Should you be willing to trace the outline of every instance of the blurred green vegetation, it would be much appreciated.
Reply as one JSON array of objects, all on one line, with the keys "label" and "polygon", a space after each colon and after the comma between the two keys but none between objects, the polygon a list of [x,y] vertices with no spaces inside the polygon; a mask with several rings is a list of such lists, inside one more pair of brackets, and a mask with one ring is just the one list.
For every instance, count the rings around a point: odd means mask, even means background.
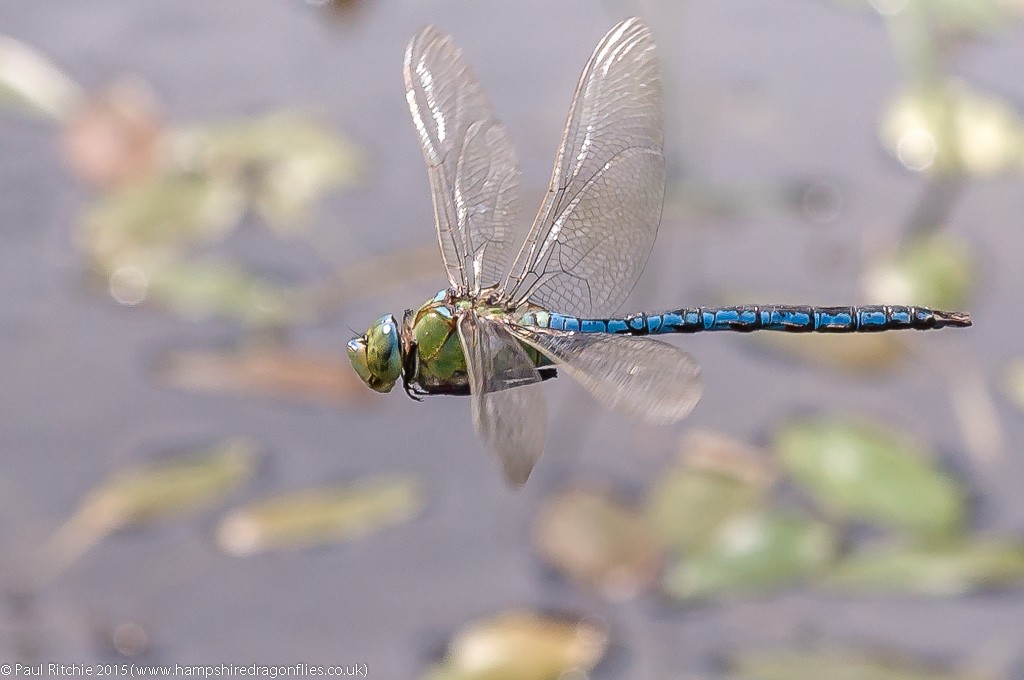
[{"label": "blurred green vegetation", "polygon": [[[970,525],[965,485],[936,465],[935,455],[910,435],[864,419],[824,416],[782,424],[775,432],[770,453],[720,435],[701,433],[685,437],[680,458],[660,474],[640,508],[619,502],[608,492],[566,490],[550,497],[539,512],[534,532],[537,555],[574,582],[612,599],[636,596],[652,588],[656,567],[662,564],[661,591],[673,599],[710,601],[769,592],[805,581],[822,590],[867,595],[884,592],[928,596],[942,596],[1024,585],[1024,543],[1015,537],[977,539],[967,532]],[[851,539],[854,528],[870,526],[883,541],[867,546]],[[806,502],[794,503],[790,491],[798,489]]]},{"label": "blurred green vegetation", "polygon": [[590,622],[546,615],[531,611],[511,611],[472,623],[457,634],[450,643],[444,660],[432,668],[423,676],[423,680],[555,680],[587,675],[604,655],[608,644],[607,633],[600,625]]},{"label": "blurred green vegetation", "polygon": [[728,661],[731,680],[818,680],[824,678],[831,680],[995,680],[996,676],[988,673],[953,669],[937,663],[931,663],[891,652],[854,649],[828,649],[807,651],[779,650],[746,651],[732,655]]},{"label": "blurred green vegetation", "polygon": [[422,511],[424,500],[418,481],[410,477],[386,479],[366,479],[357,483],[330,488],[306,490],[263,500],[235,509],[220,522],[217,531],[217,542],[226,553],[237,555],[248,555],[271,550],[283,550],[330,544],[362,537],[387,527],[410,520]]},{"label": "blurred green vegetation", "polygon": [[213,447],[209,450],[146,466],[116,472],[85,495],[76,511],[54,534],[41,550],[32,573],[34,587],[42,588],[64,571],[86,551],[111,533],[179,514],[193,512],[220,501],[236,490],[254,475],[257,458],[253,443],[243,440],[233,440]]}]

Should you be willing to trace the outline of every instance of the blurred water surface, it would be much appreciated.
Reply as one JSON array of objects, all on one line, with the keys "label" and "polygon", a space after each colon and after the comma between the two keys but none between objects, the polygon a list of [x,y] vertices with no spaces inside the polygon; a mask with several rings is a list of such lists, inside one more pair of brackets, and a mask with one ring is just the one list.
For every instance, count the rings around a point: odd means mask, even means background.
[{"label": "blurred water surface", "polygon": [[[971,492],[974,529],[1018,537],[1024,524],[1023,418],[1010,404],[994,397],[995,426],[980,427],[991,446],[980,456],[950,392],[981,381],[982,402],[1021,347],[1021,322],[998,312],[1015,309],[1024,286],[1021,176],[1013,171],[963,183],[942,220],[945,233],[971,246],[981,263],[970,310],[975,328],[914,338],[911,370],[894,365],[869,378],[851,377],[774,355],[749,336],[678,339],[702,363],[706,395],[692,416],[678,429],[641,428],[600,410],[580,388],[563,379],[545,385],[551,411],[547,451],[526,488],[511,494],[472,430],[467,400],[434,397],[418,404],[397,393],[360,407],[176,390],[154,378],[154,367],[168,349],[219,349],[240,343],[240,330],[225,319],[193,322],[149,308],[120,307],[90,281],[73,235],[89,191],[75,184],[62,162],[52,125],[6,116],[0,123],[0,542],[0,573],[11,601],[33,553],[108,473],[173,451],[242,435],[267,449],[258,481],[224,501],[237,504],[275,493],[375,475],[412,474],[421,480],[426,512],[403,525],[338,547],[237,558],[218,551],[214,515],[115,534],[67,570],[24,611],[9,605],[0,615],[0,659],[15,658],[35,643],[42,661],[80,662],[119,658],[117,648],[98,642],[123,622],[139,622],[151,638],[144,657],[162,663],[366,663],[371,678],[415,678],[467,621],[518,608],[570,611],[601,620],[611,633],[609,657],[594,678],[699,678],[732,648],[855,644],[1005,673],[1024,662],[1024,591],[941,599],[842,597],[795,588],[776,594],[686,609],[647,597],[613,604],[552,574],[532,553],[529,529],[543,497],[571,482],[614,485],[633,501],[676,455],[678,435],[693,425],[764,443],[782,420],[807,411],[854,413],[915,433]],[[299,0],[136,2],[50,0],[47,4],[3,2],[0,31],[42,51],[89,90],[129,72],[149,81],[166,121],[186,123],[301,109],[352,141],[367,158],[363,180],[317,204],[307,239],[258,235],[252,214],[225,247],[249,265],[282,281],[307,281],[372,258],[433,243],[432,213],[422,159],[404,101],[400,64],[408,37],[428,22],[452,34],[470,60],[520,152],[527,219],[544,191],[575,80],[597,40],[619,18],[638,13],[652,24],[664,67],[671,196],[653,258],[626,308],[653,309],[712,303],[738,295],[744,302],[859,303],[865,255],[904,237],[928,181],[885,152],[878,137],[884,110],[910,79],[881,16],[858,5],[797,0],[658,3],[369,1],[341,13]],[[387,285],[320,320],[295,324],[289,337],[317,353],[340,353],[351,332],[383,314],[416,306],[446,284],[438,258],[435,279]],[[1019,107],[1024,106],[1024,33],[1013,24],[955,53],[947,71]]]}]

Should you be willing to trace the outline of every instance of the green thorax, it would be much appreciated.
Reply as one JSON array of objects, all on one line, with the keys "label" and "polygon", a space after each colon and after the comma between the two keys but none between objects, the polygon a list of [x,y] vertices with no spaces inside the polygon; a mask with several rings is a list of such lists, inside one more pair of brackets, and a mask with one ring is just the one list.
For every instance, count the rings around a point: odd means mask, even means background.
[{"label": "green thorax", "polygon": [[[540,310],[532,305],[512,313],[503,308],[494,306],[482,301],[454,295],[451,290],[440,292],[414,312],[407,312],[402,333],[403,347],[406,354],[407,379],[410,384],[427,393],[469,394],[469,386],[465,358],[457,327],[457,314],[475,307],[480,316],[507,317],[516,320],[527,312]],[[551,364],[533,348],[523,344],[524,350],[537,367]]]}]

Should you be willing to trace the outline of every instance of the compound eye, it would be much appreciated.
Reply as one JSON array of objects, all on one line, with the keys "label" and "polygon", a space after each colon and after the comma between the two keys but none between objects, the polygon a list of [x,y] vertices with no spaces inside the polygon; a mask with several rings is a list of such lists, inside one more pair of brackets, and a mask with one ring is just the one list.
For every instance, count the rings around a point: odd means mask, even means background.
[{"label": "compound eye", "polygon": [[398,340],[398,331],[397,322],[393,315],[383,315],[375,324],[376,330],[382,335],[387,337],[389,341],[392,341],[397,344]]},{"label": "compound eye", "polygon": [[397,323],[392,315],[385,315],[378,319],[371,327],[361,344],[364,352],[366,366],[375,381],[369,385],[379,391],[388,391],[401,376],[401,347]]},{"label": "compound eye", "polygon": [[350,355],[364,352],[366,347],[365,336],[351,339],[347,345],[347,349]]},{"label": "compound eye", "polygon": [[374,379],[373,373],[368,364],[368,358],[367,343],[364,335],[350,340],[347,345],[347,354],[354,369],[359,376],[369,386]]}]

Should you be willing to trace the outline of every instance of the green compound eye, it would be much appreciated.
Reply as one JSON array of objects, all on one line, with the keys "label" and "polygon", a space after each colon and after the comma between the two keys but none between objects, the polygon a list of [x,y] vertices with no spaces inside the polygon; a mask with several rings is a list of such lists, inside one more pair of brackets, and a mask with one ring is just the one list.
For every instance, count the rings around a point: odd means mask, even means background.
[{"label": "green compound eye", "polygon": [[385,315],[372,324],[364,335],[350,340],[347,346],[347,351],[351,362],[358,375],[370,388],[383,393],[389,392],[401,375],[401,353],[397,322],[392,315]]}]

